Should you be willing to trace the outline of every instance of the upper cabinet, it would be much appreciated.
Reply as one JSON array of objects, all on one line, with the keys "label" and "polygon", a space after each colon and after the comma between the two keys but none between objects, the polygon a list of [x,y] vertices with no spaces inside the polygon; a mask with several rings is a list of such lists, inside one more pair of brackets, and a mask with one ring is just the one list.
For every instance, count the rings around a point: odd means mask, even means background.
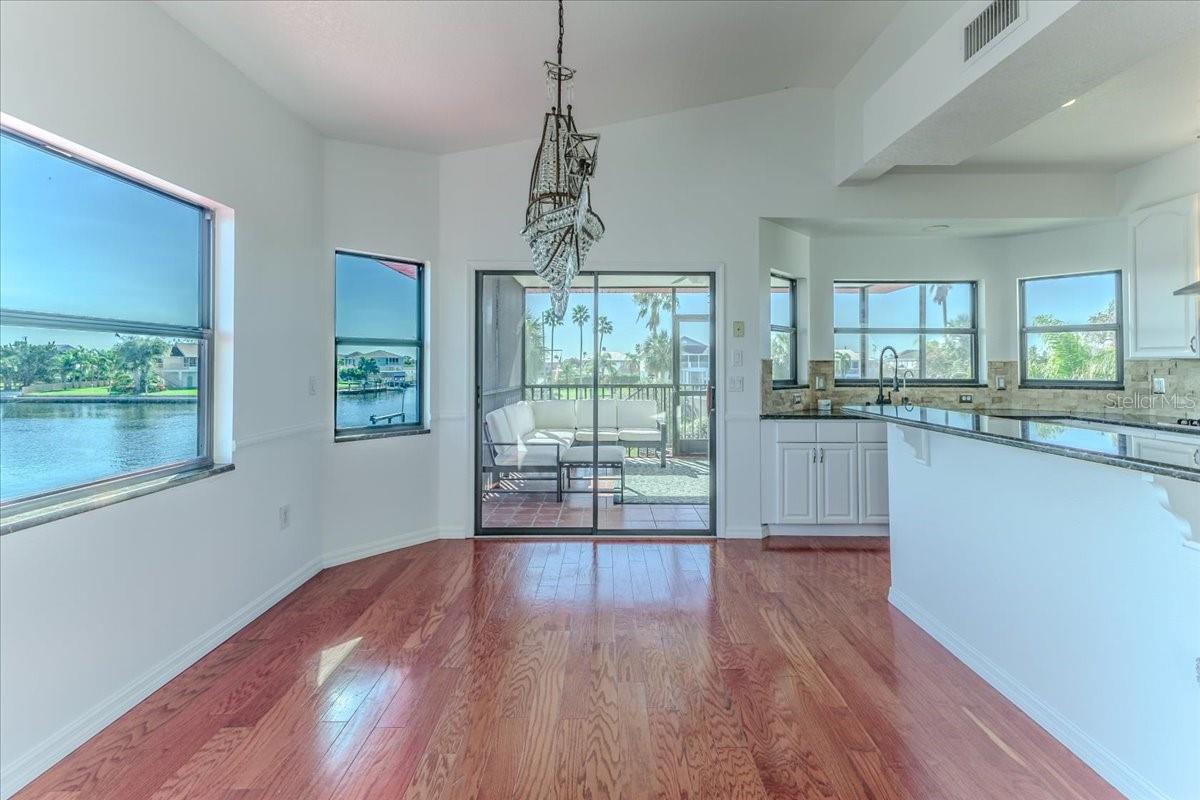
[{"label": "upper cabinet", "polygon": [[1129,281],[1130,358],[1195,358],[1200,356],[1200,320],[1198,295],[1174,296],[1176,290],[1200,279],[1200,225],[1198,221],[1198,195],[1191,195],[1140,210],[1131,216],[1133,249]]}]

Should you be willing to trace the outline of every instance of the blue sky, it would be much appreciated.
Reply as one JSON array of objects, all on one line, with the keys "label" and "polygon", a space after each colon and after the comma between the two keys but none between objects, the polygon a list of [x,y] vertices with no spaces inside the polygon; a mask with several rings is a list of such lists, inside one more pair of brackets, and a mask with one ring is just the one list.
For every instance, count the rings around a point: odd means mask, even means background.
[{"label": "blue sky", "polygon": [[[603,348],[611,352],[632,353],[636,344],[642,342],[649,334],[646,319],[638,320],[632,294],[638,289],[630,289],[626,291],[601,291],[598,296],[598,313],[612,321],[614,332],[604,337]],[[555,331],[554,348],[561,350],[564,358],[577,357],[579,350],[579,327],[571,323],[571,310],[577,305],[585,305],[593,319],[596,315],[591,291],[571,293],[565,320]],[[708,313],[707,294],[695,292],[678,293],[679,313]],[[529,291],[526,295],[526,313],[538,319],[551,306],[549,293]],[[592,353],[592,319],[584,326],[584,356]],[[670,334],[672,327],[671,313],[662,313],[658,329]],[[685,330],[684,335],[694,335],[700,332]],[[549,346],[549,329],[547,328],[546,342]]]},{"label": "blue sky", "polygon": [[340,337],[387,339],[417,339],[417,281],[383,265],[379,260],[366,256],[339,253],[335,255],[336,309],[336,335]]},{"label": "blue sky", "polygon": [[[39,311],[195,326],[198,322],[199,250],[203,216],[199,209],[50,153],[6,135],[0,138],[0,198],[4,207],[0,219],[0,305],[8,309]],[[78,334],[55,335],[61,343],[77,343]],[[8,330],[3,335],[5,342],[17,337]]]}]

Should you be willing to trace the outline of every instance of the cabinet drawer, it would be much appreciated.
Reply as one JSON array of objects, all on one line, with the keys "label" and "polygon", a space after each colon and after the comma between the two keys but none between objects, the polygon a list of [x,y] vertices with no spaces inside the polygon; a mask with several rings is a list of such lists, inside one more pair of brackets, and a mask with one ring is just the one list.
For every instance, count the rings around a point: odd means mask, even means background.
[{"label": "cabinet drawer", "polygon": [[817,425],[817,441],[822,443],[843,442],[856,442],[856,423],[850,422],[819,421]]},{"label": "cabinet drawer", "polygon": [[887,442],[887,437],[886,424],[878,422],[861,422],[857,424],[858,442]]},{"label": "cabinet drawer", "polygon": [[810,421],[803,421],[789,420],[777,422],[777,442],[783,443],[794,442],[816,442],[817,423]]}]

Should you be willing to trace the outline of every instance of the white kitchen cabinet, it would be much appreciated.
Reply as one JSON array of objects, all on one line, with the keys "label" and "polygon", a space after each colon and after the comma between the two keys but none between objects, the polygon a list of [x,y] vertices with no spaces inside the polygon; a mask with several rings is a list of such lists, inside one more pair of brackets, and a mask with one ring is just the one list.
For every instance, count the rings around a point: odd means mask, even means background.
[{"label": "white kitchen cabinet", "polygon": [[848,420],[822,420],[816,423],[805,420],[763,421],[761,432],[762,521],[779,533],[885,533],[888,520],[887,465],[887,445],[880,435],[885,426],[877,423],[858,423]]},{"label": "white kitchen cabinet", "polygon": [[777,445],[777,452],[779,483],[777,521],[789,524],[810,524],[818,522],[817,499],[817,449],[813,444],[783,443]]},{"label": "white kitchen cabinet", "polygon": [[818,524],[849,524],[858,522],[858,493],[857,444],[822,444],[818,447],[817,518]]},{"label": "white kitchen cabinet", "polygon": [[1132,241],[1132,260],[1128,278],[1129,356],[1136,358],[1195,358],[1200,356],[1200,300],[1197,295],[1173,296],[1174,291],[1200,279],[1200,214],[1197,195],[1191,195],[1140,210],[1131,216]]},{"label": "white kitchen cabinet", "polygon": [[859,468],[858,492],[859,498],[859,522],[869,524],[887,524],[889,517],[887,443],[873,443],[860,443],[858,456]]}]

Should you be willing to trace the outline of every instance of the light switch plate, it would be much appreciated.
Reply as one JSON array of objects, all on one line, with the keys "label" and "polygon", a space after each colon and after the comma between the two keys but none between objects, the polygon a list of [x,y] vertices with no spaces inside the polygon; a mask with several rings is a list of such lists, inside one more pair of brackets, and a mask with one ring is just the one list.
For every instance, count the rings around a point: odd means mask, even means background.
[{"label": "light switch plate", "polygon": [[743,366],[743,351],[740,349],[736,349],[732,351],[731,360],[731,366],[738,367]]},{"label": "light switch plate", "polygon": [[745,334],[745,325],[744,321],[733,321],[733,336],[736,338],[742,338]]},{"label": "light switch plate", "polygon": [[825,389],[825,377],[822,375],[818,375],[813,378],[814,389],[820,391]]},{"label": "light switch plate", "polygon": [[1152,376],[1151,381],[1151,392],[1155,395],[1166,395],[1165,377]]},{"label": "light switch plate", "polygon": [[1007,386],[1006,376],[1002,375],[996,375],[996,388],[998,391],[1002,391],[1006,390]]}]

